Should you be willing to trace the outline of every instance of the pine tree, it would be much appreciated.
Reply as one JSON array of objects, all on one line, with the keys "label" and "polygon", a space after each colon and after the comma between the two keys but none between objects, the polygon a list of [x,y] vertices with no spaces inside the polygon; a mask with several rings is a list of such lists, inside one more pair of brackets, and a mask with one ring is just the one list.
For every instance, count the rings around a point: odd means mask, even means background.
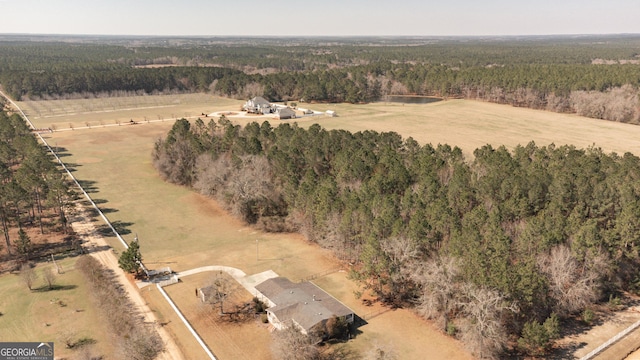
[{"label": "pine tree", "polygon": [[141,267],[142,256],[141,255],[137,239],[130,243],[128,249],[122,253],[118,261],[120,268],[129,273],[133,273],[138,274]]}]

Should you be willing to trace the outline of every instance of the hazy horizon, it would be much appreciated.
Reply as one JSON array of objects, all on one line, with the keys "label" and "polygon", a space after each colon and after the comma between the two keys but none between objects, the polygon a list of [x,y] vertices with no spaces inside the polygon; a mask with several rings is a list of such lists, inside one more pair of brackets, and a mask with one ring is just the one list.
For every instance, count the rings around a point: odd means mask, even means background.
[{"label": "hazy horizon", "polygon": [[268,3],[252,0],[218,3],[218,1],[188,0],[181,2],[165,0],[139,0],[132,2],[121,0],[49,0],[24,0],[18,1],[0,0],[4,17],[0,25],[0,34],[46,35],[131,36],[310,37],[408,36],[432,37],[447,36],[550,36],[636,34],[640,33],[640,0],[610,0],[606,1],[584,0],[541,0],[535,3],[501,0],[487,0],[483,2],[468,0],[454,0],[447,2],[427,3],[416,0],[402,0],[391,3],[377,3],[360,0],[328,0],[306,4],[289,0],[274,0]]}]

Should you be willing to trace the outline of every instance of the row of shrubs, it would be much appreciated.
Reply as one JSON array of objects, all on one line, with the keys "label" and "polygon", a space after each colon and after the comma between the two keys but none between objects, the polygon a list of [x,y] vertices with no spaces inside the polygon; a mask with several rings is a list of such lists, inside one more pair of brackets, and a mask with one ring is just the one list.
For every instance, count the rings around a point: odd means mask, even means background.
[{"label": "row of shrubs", "polygon": [[109,319],[107,324],[110,328],[110,333],[115,335],[114,348],[117,349],[116,358],[127,359],[152,360],[164,349],[163,342],[156,330],[144,323],[142,316],[131,302],[123,288],[115,277],[115,273],[101,264],[94,258],[90,256],[82,256],[76,263],[76,268],[80,270],[88,282],[95,306],[102,311],[104,318]]}]

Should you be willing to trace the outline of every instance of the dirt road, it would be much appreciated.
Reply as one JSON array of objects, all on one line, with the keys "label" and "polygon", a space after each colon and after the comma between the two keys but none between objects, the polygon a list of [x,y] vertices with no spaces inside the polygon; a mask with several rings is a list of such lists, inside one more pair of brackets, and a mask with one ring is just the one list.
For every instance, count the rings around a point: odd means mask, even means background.
[{"label": "dirt road", "polygon": [[[158,324],[157,320],[145,301],[134,284],[128,280],[123,271],[119,268],[117,259],[111,248],[102,237],[96,231],[95,227],[89,220],[81,204],[77,204],[76,212],[71,221],[72,226],[77,235],[84,240],[84,246],[87,251],[102,264],[108,268],[114,271],[132,303],[137,307],[147,323],[154,324]],[[161,337],[165,347],[164,351],[158,356],[158,360],[181,360],[185,359],[183,355],[172,338],[162,326],[156,326],[155,328]]]}]

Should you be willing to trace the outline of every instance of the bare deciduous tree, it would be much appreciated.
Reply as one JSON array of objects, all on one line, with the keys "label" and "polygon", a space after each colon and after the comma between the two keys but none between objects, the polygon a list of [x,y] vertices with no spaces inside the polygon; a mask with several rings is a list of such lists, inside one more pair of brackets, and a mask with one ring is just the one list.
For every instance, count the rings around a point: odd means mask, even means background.
[{"label": "bare deciduous tree", "polygon": [[410,268],[411,263],[416,259],[419,253],[416,243],[408,237],[400,236],[386,239],[380,243],[382,252],[386,255],[389,260],[389,268],[388,270],[392,294],[397,294],[398,297],[403,297],[406,293],[406,291],[412,272]]},{"label": "bare deciduous tree", "polygon": [[580,266],[578,262],[573,256],[570,249],[563,244],[553,248],[550,252],[539,257],[538,264],[541,270],[547,277],[549,281],[550,295],[554,301],[554,312],[560,316],[564,316],[573,313],[582,309],[587,305],[595,301],[597,293],[597,286],[596,282],[598,278],[596,272],[584,266]]},{"label": "bare deciduous tree", "polygon": [[43,269],[43,278],[45,281],[47,285],[50,291],[53,287],[55,283],[56,277],[55,273],[51,267],[47,267]]},{"label": "bare deciduous tree", "polygon": [[459,261],[455,258],[448,256],[444,256],[436,258],[432,258],[418,266],[413,272],[412,278],[416,283],[420,285],[422,292],[417,309],[420,314],[429,319],[433,319],[437,321],[443,330],[445,329],[449,321],[449,314],[454,310],[457,305],[456,298],[459,292]]},{"label": "bare deciduous tree", "polygon": [[231,171],[231,162],[227,157],[223,156],[215,160],[211,156],[210,154],[201,154],[196,160],[197,180],[194,184],[194,186],[201,194],[209,196],[215,196],[226,184]]},{"label": "bare deciduous tree", "polygon": [[26,263],[21,266],[20,271],[20,275],[23,281],[30,291],[31,290],[32,290],[33,285],[37,279],[37,274],[34,270],[29,264]]},{"label": "bare deciduous tree", "polygon": [[623,122],[633,122],[637,123],[640,116],[638,109],[638,91],[628,84],[622,87],[610,89],[606,92],[594,91],[575,91],[571,93],[570,98],[571,105],[578,115],[601,119]]},{"label": "bare deciduous tree", "polygon": [[503,325],[503,317],[507,311],[516,312],[518,308],[513,304],[507,302],[504,296],[497,291],[471,284],[465,284],[462,288],[462,295],[459,305],[465,315],[465,318],[461,325],[462,334],[461,338],[470,351],[481,358],[496,358],[507,344],[508,338],[506,331]]},{"label": "bare deciduous tree", "polygon": [[318,349],[314,344],[316,339],[310,336],[303,334],[294,327],[296,326],[290,326],[285,329],[273,332],[272,353],[275,359],[288,360],[316,360],[322,358]]},{"label": "bare deciduous tree", "polygon": [[251,82],[247,84],[246,84],[242,90],[240,92],[242,98],[251,98],[264,95],[265,91],[265,86],[257,82]]}]

